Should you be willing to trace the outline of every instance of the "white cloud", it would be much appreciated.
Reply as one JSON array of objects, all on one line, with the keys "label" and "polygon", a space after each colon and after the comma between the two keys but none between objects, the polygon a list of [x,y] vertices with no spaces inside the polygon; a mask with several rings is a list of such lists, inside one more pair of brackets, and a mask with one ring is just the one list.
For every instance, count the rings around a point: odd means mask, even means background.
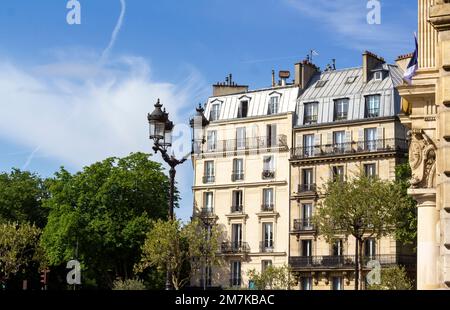
[{"label": "white cloud", "polygon": [[314,20],[315,25],[319,25],[328,31],[330,35],[326,39],[332,39],[345,46],[362,51],[368,49],[378,50],[393,57],[398,55],[412,47],[412,30],[405,29],[400,22],[386,19],[387,1],[381,1],[381,24],[377,25],[372,25],[367,23],[367,15],[369,11],[367,8],[367,1],[363,0],[342,0],[338,1],[320,0],[285,0],[286,3],[297,10],[304,16]]},{"label": "white cloud", "polygon": [[[151,77],[151,68],[143,58],[127,56],[114,60],[101,67],[95,62],[65,62],[61,60],[54,63],[28,68],[23,68],[9,61],[0,60],[0,139],[4,139],[30,148],[30,155],[24,165],[28,166],[34,155],[55,158],[62,163],[80,168],[110,156],[125,156],[135,151],[151,152],[151,142],[148,137],[147,113],[151,112],[158,97],[170,113],[173,121],[184,134],[182,138],[186,146],[186,150],[190,150],[190,134],[186,124],[198,100],[207,98],[205,84],[200,74],[192,66],[187,69],[188,73],[185,79],[175,84],[156,80]],[[179,187],[185,195],[183,205],[190,206],[191,169],[192,165],[187,162],[176,179],[180,181]],[[160,154],[153,159],[161,162]]]}]

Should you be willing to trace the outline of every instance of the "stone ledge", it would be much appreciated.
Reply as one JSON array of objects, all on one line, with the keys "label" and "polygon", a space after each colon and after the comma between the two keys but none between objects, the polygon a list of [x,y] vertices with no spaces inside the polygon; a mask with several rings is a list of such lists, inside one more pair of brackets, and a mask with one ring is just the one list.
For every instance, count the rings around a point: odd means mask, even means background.
[{"label": "stone ledge", "polygon": [[441,4],[433,6],[430,8],[429,17],[429,21],[433,26],[433,27],[439,31],[441,31],[450,30],[450,5],[448,4]]}]

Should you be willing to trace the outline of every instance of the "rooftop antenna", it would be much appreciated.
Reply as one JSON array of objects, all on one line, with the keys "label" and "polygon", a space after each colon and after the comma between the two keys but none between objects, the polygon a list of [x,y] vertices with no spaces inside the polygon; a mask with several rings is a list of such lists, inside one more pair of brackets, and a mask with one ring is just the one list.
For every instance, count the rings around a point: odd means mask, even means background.
[{"label": "rooftop antenna", "polygon": [[312,49],[310,51],[309,57],[310,56],[308,60],[311,60],[309,61],[313,62],[313,57],[315,56],[319,56],[319,54],[316,50]]},{"label": "rooftop antenna", "polygon": [[333,70],[336,70],[336,59],[332,59],[332,66]]}]

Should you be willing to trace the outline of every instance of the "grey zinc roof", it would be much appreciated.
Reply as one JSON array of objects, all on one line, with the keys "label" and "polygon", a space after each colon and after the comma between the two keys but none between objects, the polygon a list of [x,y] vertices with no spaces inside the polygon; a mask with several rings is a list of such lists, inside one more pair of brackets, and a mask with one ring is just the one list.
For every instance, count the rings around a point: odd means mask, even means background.
[{"label": "grey zinc roof", "polygon": [[[365,100],[365,96],[370,95],[381,95],[380,110],[380,117],[393,116],[397,114],[399,109],[399,97],[395,87],[402,83],[403,71],[394,65],[384,65],[378,69],[388,70],[388,75],[381,81],[377,81],[372,79],[367,83],[363,83],[363,69],[362,67],[337,70],[317,73],[311,80],[304,92],[299,95],[297,113],[297,124],[302,126],[304,114],[304,103],[315,102],[319,103],[318,112],[318,123],[328,123],[333,122],[334,99],[349,98],[348,116],[348,120],[355,120],[364,118]],[[327,81],[323,87],[316,87],[319,81]],[[348,83],[348,78],[356,77],[353,83]]]}]

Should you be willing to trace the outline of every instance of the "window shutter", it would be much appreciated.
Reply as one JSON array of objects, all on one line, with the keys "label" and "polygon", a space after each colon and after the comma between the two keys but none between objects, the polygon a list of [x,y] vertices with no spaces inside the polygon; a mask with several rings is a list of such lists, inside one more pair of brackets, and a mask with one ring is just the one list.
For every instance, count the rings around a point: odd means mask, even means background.
[{"label": "window shutter", "polygon": [[314,155],[318,155],[319,154],[316,154],[320,152],[321,140],[322,135],[320,134],[315,134],[314,137]]},{"label": "window shutter", "polygon": [[328,145],[332,145],[333,143],[333,134],[332,132],[328,132],[327,135],[327,143]]}]

